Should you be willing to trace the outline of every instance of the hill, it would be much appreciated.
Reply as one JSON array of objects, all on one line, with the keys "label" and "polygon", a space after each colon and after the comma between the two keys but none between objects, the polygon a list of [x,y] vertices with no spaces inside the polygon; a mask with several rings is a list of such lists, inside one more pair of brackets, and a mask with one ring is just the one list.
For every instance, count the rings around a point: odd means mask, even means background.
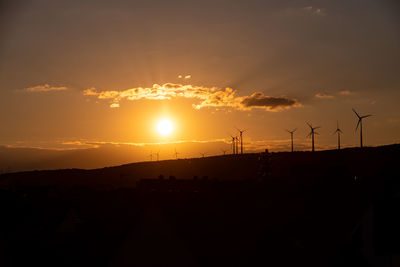
[{"label": "hill", "polygon": [[[250,179],[258,179],[265,174],[260,173],[267,171],[269,179],[293,179],[307,176],[346,175],[350,177],[377,176],[382,172],[391,171],[396,164],[396,159],[400,151],[400,145],[390,145],[388,146],[344,149],[339,151],[331,150],[316,152],[297,152],[291,153],[287,152],[269,153],[265,155],[261,153],[219,156],[200,158],[184,159],[134,163],[118,166],[90,170],[74,169],[39,171],[34,171],[6,174],[0,176],[0,185],[5,186],[17,185],[42,186],[86,186],[96,188],[108,188],[135,187],[137,181],[144,179],[154,179],[161,175],[167,178],[173,176],[178,179],[191,179],[195,176],[200,178],[206,176],[210,179],[227,180]],[[269,159],[266,167],[264,156]]]},{"label": "hill", "polygon": [[154,162],[144,162],[91,170],[78,169],[13,173],[1,175],[0,206],[3,218],[0,222],[0,265],[5,266],[25,266],[34,262],[45,266],[290,266],[399,266],[400,247],[397,242],[400,238],[400,185],[398,174],[399,145],[336,151],[249,154]]}]

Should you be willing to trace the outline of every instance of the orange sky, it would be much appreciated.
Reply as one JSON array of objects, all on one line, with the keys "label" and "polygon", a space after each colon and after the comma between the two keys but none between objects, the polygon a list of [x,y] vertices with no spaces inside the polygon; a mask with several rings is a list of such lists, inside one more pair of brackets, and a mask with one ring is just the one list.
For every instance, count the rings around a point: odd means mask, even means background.
[{"label": "orange sky", "polygon": [[[178,1],[133,2],[45,1],[7,3],[1,8],[0,83],[1,92],[0,107],[0,144],[15,147],[33,147],[65,149],[124,144],[141,145],[143,156],[155,147],[148,145],[167,142],[178,143],[192,142],[211,145],[181,147],[185,156],[197,156],[201,153],[216,154],[229,148],[230,135],[237,134],[236,127],[245,129],[245,150],[258,151],[268,148],[274,151],[289,150],[289,136],[285,129],[299,128],[295,135],[295,145],[298,150],[309,149],[307,121],[321,127],[316,143],[317,149],[333,148],[336,144],[336,138],[333,134],[338,120],[343,133],[343,146],[358,146],[359,135],[355,131],[357,120],[350,108],[355,108],[360,114],[374,114],[364,122],[365,145],[379,145],[399,142],[400,116],[398,101],[400,94],[400,69],[398,4],[394,1],[366,1],[362,3],[353,0],[344,2],[332,1],[242,1],[204,1],[197,3]],[[172,135],[163,137],[156,130],[157,120],[169,118],[175,125]],[[164,158],[172,158],[173,152],[164,152]]]}]

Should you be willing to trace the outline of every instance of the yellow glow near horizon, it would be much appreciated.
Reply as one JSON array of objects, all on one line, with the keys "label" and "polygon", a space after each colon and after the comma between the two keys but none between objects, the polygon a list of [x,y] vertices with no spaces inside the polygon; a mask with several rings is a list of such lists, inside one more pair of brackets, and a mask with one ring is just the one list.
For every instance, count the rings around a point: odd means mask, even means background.
[{"label": "yellow glow near horizon", "polygon": [[166,136],[172,133],[174,129],[173,123],[168,119],[163,119],[159,121],[158,120],[157,126],[157,130],[161,135]]}]

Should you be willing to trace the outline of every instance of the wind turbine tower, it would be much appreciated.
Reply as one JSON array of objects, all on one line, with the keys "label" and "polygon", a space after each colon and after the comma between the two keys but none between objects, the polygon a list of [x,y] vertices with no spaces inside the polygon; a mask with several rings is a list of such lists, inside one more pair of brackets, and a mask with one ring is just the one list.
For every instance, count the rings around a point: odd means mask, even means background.
[{"label": "wind turbine tower", "polygon": [[294,132],[298,129],[296,127],[295,129],[291,131],[287,130],[286,130],[289,134],[290,132],[291,138],[291,152],[294,152],[293,137]]},{"label": "wind turbine tower", "polygon": [[241,154],[243,154],[243,132],[247,131],[245,130],[241,130],[237,128],[238,132],[239,130],[240,138],[240,142]]},{"label": "wind turbine tower", "polygon": [[338,148],[336,149],[340,150],[341,146],[340,145],[340,135],[343,133],[339,127],[338,121],[337,123],[337,128],[333,134],[337,133],[338,139]]},{"label": "wind turbine tower", "polygon": [[236,154],[235,149],[236,148],[235,141],[235,137],[233,136],[231,136],[232,140],[232,154]]},{"label": "wind turbine tower", "polygon": [[360,125],[360,147],[363,148],[363,144],[362,127],[362,119],[372,116],[371,114],[367,115],[361,116],[353,109],[352,109],[354,113],[355,113],[358,118],[358,122],[356,128],[356,132],[358,128]]},{"label": "wind turbine tower", "polygon": [[307,124],[310,128],[311,131],[310,132],[308,136],[306,137],[311,137],[312,139],[312,152],[316,151],[315,150],[314,143],[314,135],[319,133],[315,132],[316,129],[321,128],[320,126],[316,127],[312,127],[312,125],[307,122]]},{"label": "wind turbine tower", "polygon": [[239,149],[239,139],[236,135],[235,140],[236,138],[236,154],[240,154],[238,153]]},{"label": "wind turbine tower", "polygon": [[179,154],[176,149],[175,147],[175,153],[174,154],[176,159],[178,159],[178,154]]}]

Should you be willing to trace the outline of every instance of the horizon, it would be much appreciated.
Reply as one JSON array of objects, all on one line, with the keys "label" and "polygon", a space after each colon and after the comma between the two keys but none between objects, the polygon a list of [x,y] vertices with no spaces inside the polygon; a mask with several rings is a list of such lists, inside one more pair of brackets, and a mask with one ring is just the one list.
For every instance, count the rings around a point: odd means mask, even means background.
[{"label": "horizon", "polygon": [[[0,145],[0,174],[37,171],[55,170],[76,169],[89,170],[123,166],[127,165],[145,163],[159,163],[167,161],[186,160],[220,157],[240,158],[242,156],[258,154],[262,154],[266,150],[251,151],[241,154],[224,153],[206,154],[203,157],[202,153],[195,155],[186,155],[175,157],[174,153],[169,153],[166,158],[161,152],[157,161],[156,153],[153,153],[152,160],[144,151],[140,152],[129,149],[129,145],[124,145],[128,147],[112,147],[82,148],[67,150],[56,150],[23,148],[8,148]],[[344,147],[339,150],[335,147],[313,152],[309,149],[304,150],[284,151],[267,151],[272,154],[287,153],[310,153],[343,151],[343,154],[350,150],[384,148],[384,147],[399,146],[400,143],[389,144],[376,146],[365,146],[363,149],[358,146],[348,147]],[[24,157],[23,161],[17,158]],[[95,151],[94,155],[89,152]],[[2,151],[5,147],[6,151]],[[4,152],[7,152],[5,156]]]}]

